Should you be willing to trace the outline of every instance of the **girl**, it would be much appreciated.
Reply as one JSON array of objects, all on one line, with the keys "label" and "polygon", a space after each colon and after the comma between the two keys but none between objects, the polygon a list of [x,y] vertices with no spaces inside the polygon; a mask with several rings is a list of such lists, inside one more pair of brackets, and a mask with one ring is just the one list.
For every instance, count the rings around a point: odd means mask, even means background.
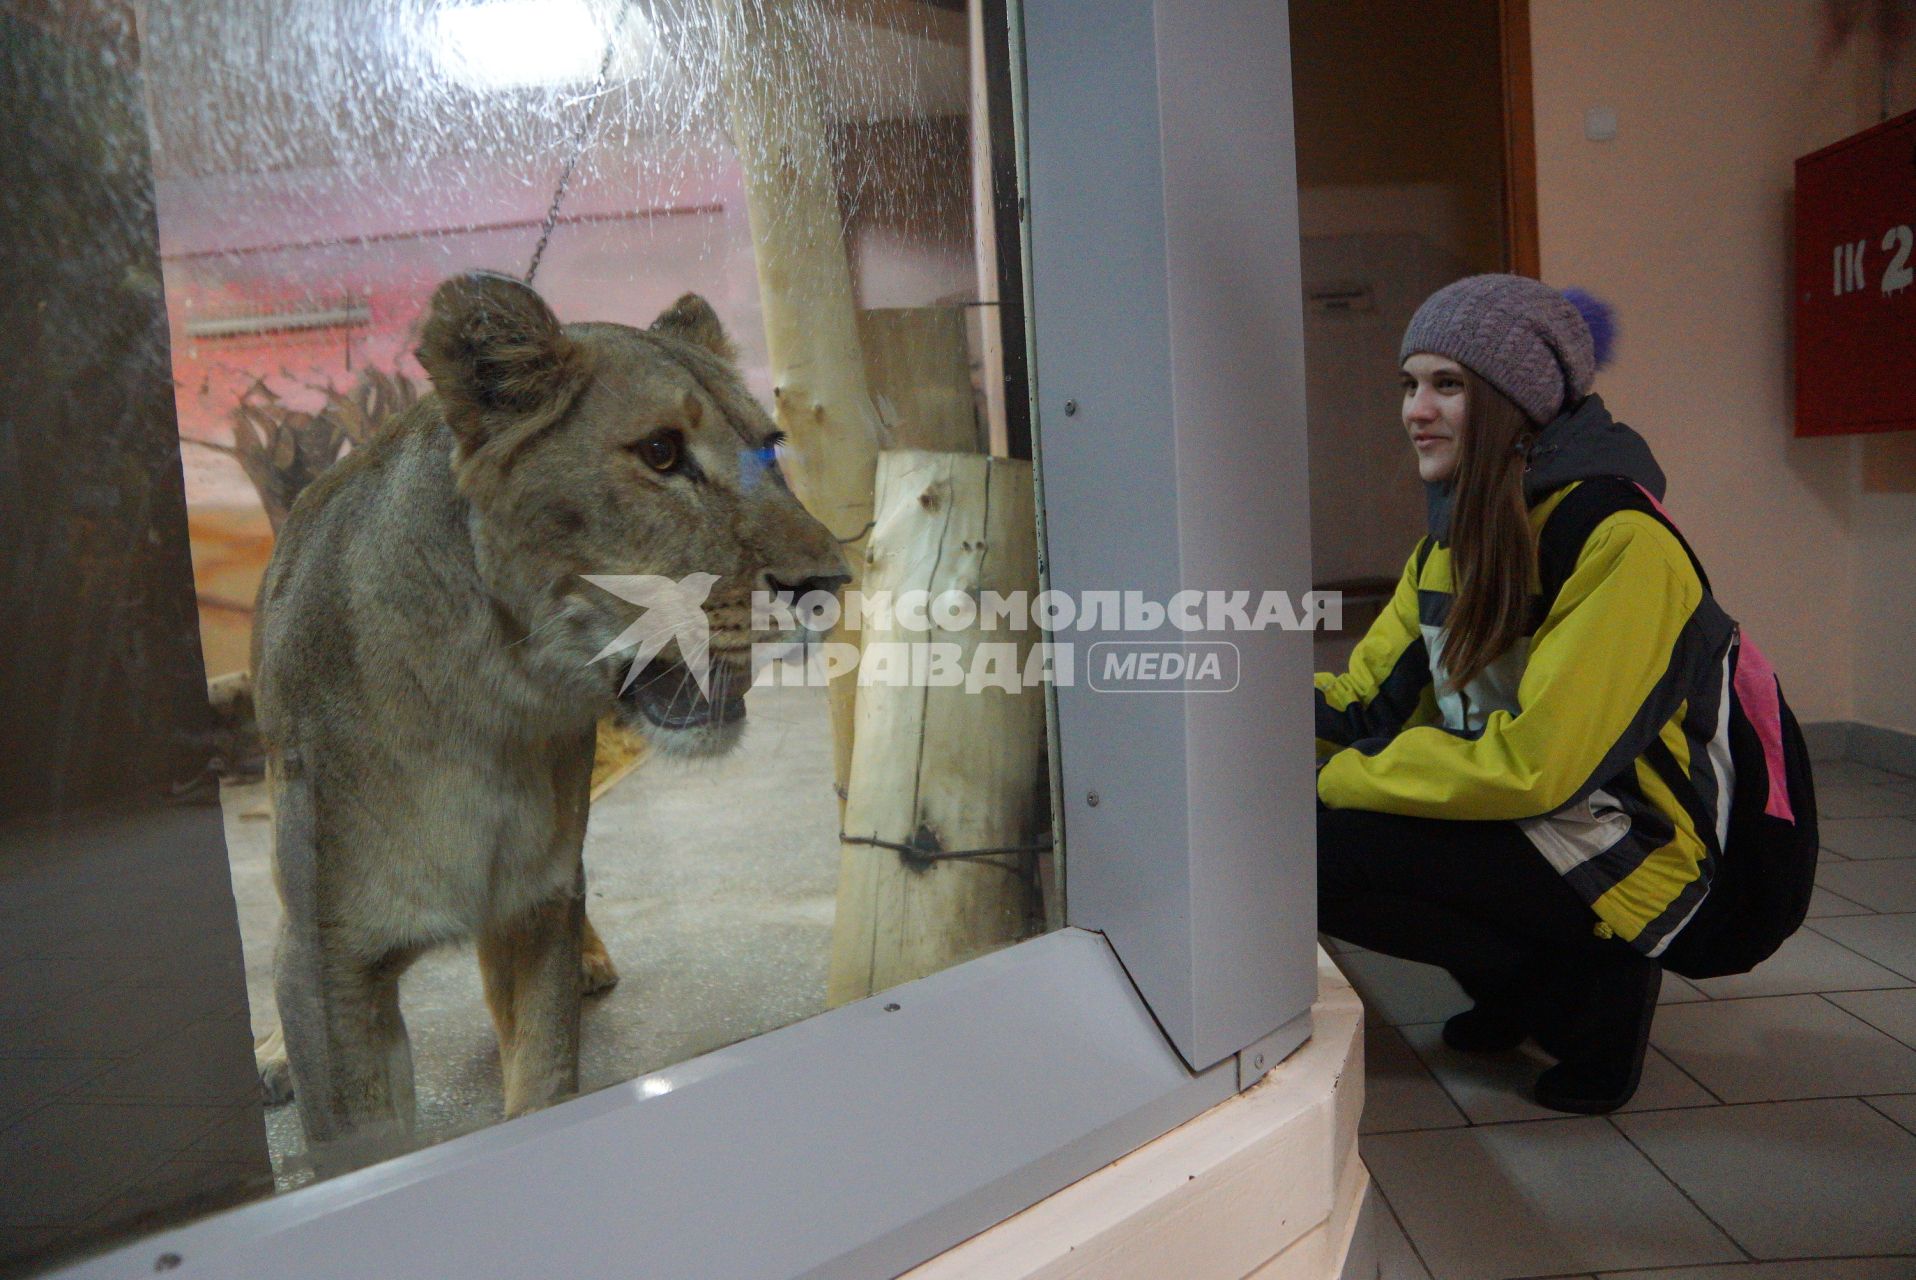
[{"label": "girl", "polygon": [[1429,534],[1414,550],[1391,603],[1354,652],[1349,673],[1316,675],[1320,928],[1364,948],[1448,968],[1476,1003],[1445,1023],[1444,1040],[1463,1051],[1505,1051],[1531,1033],[1558,1062],[1536,1080],[1536,1100],[1556,1110],[1601,1114],[1625,1103],[1637,1085],[1662,974],[1658,958],[1701,903],[1721,844],[1732,784],[1723,716],[1732,624],[1711,604],[1683,544],[1651,513],[1624,509],[1609,515],[1556,566],[1561,589],[1542,599],[1537,547],[1552,513],[1580,483],[1629,481],[1660,500],[1664,478],[1642,437],[1612,419],[1589,387],[1609,339],[1609,313],[1592,300],[1513,275],[1482,275],[1447,285],[1418,309],[1401,344],[1403,418],[1429,497]]}]

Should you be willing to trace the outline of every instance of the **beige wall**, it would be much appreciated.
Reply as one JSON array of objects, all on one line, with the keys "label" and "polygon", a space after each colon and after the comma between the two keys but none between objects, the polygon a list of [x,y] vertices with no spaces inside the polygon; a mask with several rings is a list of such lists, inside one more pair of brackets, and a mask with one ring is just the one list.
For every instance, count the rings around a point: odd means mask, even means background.
[{"label": "beige wall", "polygon": [[[1876,123],[1879,59],[1874,41],[1859,38],[1827,59],[1821,52],[1825,7],[1821,0],[1533,0],[1532,18],[1542,270],[1548,282],[1588,287],[1617,305],[1622,333],[1618,360],[1597,382],[1613,412],[1649,437],[1670,477],[1669,508],[1706,562],[1720,597],[1772,657],[1802,720],[1852,719],[1916,732],[1916,677],[1906,655],[1916,632],[1916,495],[1864,493],[1858,475],[1863,448],[1854,439],[1792,440],[1789,325],[1790,209],[1794,158]],[[1615,108],[1620,129],[1614,142],[1586,141],[1583,113],[1595,105]],[[1905,66],[1894,84],[1893,109],[1916,107],[1916,79]]]}]

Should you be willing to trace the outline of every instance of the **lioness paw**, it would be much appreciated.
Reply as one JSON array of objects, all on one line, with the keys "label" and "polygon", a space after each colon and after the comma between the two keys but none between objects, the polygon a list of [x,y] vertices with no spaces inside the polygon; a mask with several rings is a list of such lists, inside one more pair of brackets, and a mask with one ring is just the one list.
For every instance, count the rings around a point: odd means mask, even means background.
[{"label": "lioness paw", "polygon": [[587,996],[601,994],[611,989],[618,983],[620,976],[609,956],[601,946],[595,950],[589,949],[581,954],[581,994]]},{"label": "lioness paw", "polygon": [[619,980],[619,975],[602,940],[588,915],[581,920],[580,956],[581,966],[580,990],[582,995],[590,996],[610,990]]},{"label": "lioness paw", "polygon": [[282,1030],[276,1027],[271,1031],[257,1040],[255,1049],[256,1067],[261,1085],[264,1105],[277,1106],[292,1101],[294,1094],[292,1074],[286,1055]]}]

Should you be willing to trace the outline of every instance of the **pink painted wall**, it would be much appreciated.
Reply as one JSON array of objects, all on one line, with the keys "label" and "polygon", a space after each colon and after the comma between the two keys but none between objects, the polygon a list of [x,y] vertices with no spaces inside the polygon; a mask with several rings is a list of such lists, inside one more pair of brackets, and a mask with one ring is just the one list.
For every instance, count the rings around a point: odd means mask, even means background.
[{"label": "pink painted wall", "polygon": [[[344,389],[365,364],[402,372],[425,385],[410,353],[425,304],[438,281],[467,267],[523,272],[551,192],[525,183],[505,159],[486,157],[454,175],[398,168],[347,175],[335,170],[175,178],[158,184],[159,221],[182,436],[223,442],[230,436],[227,414],[257,376],[297,409],[318,408],[323,398],[311,387],[329,382]],[[615,157],[580,176],[542,262],[538,285],[562,319],[646,324],[682,291],[700,291],[716,306],[742,349],[742,364],[756,392],[770,392],[758,295],[738,168],[731,156],[680,156],[669,166],[651,157]],[[370,306],[372,323],[364,328],[194,340],[187,322],[243,309],[298,312],[348,299]],[[251,506],[252,493],[234,463],[207,450],[186,451],[189,502],[199,506]]]},{"label": "pink painted wall", "polygon": [[[1533,0],[1532,23],[1542,271],[1546,281],[1590,288],[1617,304],[1622,330],[1619,359],[1597,382],[1612,410],[1651,439],[1671,480],[1669,507],[1710,569],[1719,596],[1771,655],[1802,720],[1853,719],[1916,732],[1916,678],[1905,658],[1916,629],[1916,494],[1864,494],[1859,478],[1860,446],[1852,439],[1797,441],[1791,437],[1790,214],[1794,159],[1877,122],[1879,57],[1875,41],[1863,37],[1825,55],[1822,0]],[[1585,111],[1613,107],[1619,132],[1612,142],[1586,140]],[[1895,79],[1892,109],[1916,107],[1916,77],[1906,65]]]}]

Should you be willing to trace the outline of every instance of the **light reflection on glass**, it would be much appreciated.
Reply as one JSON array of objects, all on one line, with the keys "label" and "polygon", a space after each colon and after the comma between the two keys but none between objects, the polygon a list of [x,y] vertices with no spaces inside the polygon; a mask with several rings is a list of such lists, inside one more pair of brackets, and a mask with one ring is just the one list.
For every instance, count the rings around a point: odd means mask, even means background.
[{"label": "light reflection on glass", "polygon": [[[593,78],[600,63],[599,49],[607,35],[583,0],[490,0],[440,9],[433,14],[434,58],[453,78],[470,87],[483,90],[586,83]],[[650,21],[637,14],[634,21],[649,31]]]}]

